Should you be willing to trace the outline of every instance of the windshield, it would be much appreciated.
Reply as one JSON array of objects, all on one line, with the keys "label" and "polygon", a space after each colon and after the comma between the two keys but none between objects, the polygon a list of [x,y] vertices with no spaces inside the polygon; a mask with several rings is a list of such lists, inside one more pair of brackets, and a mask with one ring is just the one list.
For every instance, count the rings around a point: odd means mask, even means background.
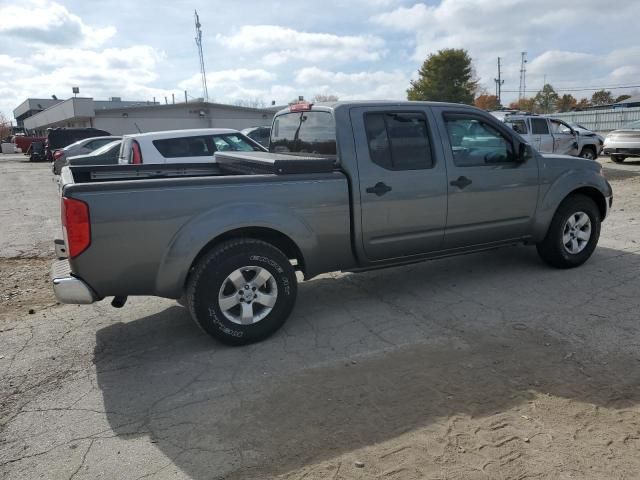
[{"label": "windshield", "polygon": [[215,144],[216,151],[260,151],[260,148],[250,142],[245,138],[238,134],[226,134],[222,135],[214,135],[213,140]]},{"label": "windshield", "polygon": [[112,149],[117,147],[121,144],[121,140],[117,140],[112,142],[108,143],[92,152],[91,151],[91,155],[99,155],[107,152]]},{"label": "windshield", "polygon": [[270,151],[278,153],[303,153],[315,155],[336,156],[336,145],[335,122],[331,113],[323,111],[306,111],[283,114],[277,117],[274,121],[269,147]]},{"label": "windshield", "polygon": [[634,129],[640,129],[640,120],[636,120],[638,121],[634,121],[626,124],[621,128]]}]

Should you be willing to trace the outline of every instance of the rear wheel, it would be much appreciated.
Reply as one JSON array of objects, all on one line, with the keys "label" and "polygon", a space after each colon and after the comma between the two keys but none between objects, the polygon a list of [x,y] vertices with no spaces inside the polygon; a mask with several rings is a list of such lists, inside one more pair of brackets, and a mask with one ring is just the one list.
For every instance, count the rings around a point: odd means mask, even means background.
[{"label": "rear wheel", "polygon": [[616,163],[622,163],[625,159],[626,157],[622,155],[613,155],[612,153],[611,158],[611,160]]},{"label": "rear wheel", "polygon": [[282,326],[294,307],[297,290],[297,282],[295,271],[287,257],[278,249],[269,243],[252,239],[238,239],[224,242],[202,258],[198,263],[188,281],[186,300],[192,317],[205,332],[224,343],[231,345],[241,345],[256,342],[267,338]]},{"label": "rear wheel", "polygon": [[560,205],[555,213],[544,241],[537,244],[537,250],[541,258],[550,265],[559,268],[572,268],[583,264],[592,254],[596,247],[599,238],[601,221],[599,209],[592,199],[583,195],[572,195],[565,199]]}]

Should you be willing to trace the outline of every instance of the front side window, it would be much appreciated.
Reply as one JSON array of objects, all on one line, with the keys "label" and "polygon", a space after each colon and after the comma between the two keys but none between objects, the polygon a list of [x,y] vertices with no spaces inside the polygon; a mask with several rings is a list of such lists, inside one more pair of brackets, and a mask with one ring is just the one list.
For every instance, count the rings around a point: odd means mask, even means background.
[{"label": "front side window", "polygon": [[564,134],[571,135],[572,133],[571,128],[566,124],[560,121],[554,120],[550,120],[552,133],[557,134]]},{"label": "front side window", "polygon": [[496,128],[488,123],[478,118],[455,115],[450,117],[445,117],[447,131],[455,165],[461,167],[497,165],[516,161],[511,141]]},{"label": "front side window", "polygon": [[531,123],[532,133],[535,135],[549,135],[549,130],[548,125],[546,119],[538,118],[531,118]]},{"label": "front side window", "polygon": [[426,120],[422,113],[401,113],[381,112],[365,114],[364,120],[370,157],[372,162],[388,170],[410,170],[427,169],[433,167],[433,158]]},{"label": "front side window", "polygon": [[258,151],[259,149],[239,135],[235,134],[226,134],[222,135],[214,135],[213,140],[216,151]]}]

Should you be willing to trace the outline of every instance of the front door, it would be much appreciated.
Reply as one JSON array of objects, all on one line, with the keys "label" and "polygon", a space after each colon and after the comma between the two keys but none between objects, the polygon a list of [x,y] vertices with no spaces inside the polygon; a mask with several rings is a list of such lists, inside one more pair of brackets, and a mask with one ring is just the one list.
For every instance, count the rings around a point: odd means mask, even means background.
[{"label": "front door", "polygon": [[434,142],[434,136],[427,107],[413,107],[406,109],[375,107],[357,107],[350,111],[353,128],[359,176],[359,191],[353,192],[360,197],[360,220],[360,235],[364,252],[368,260],[375,261],[421,254],[439,250],[442,246],[447,209],[446,167],[442,157],[442,146]]},{"label": "front door", "polygon": [[534,145],[540,153],[554,153],[554,140],[549,128],[546,118],[530,118],[532,134],[535,140]]},{"label": "front door", "polygon": [[577,146],[577,141],[575,132],[569,125],[561,121],[553,119],[550,119],[551,131],[554,138],[554,153],[570,155],[578,155]]},{"label": "front door", "polygon": [[525,236],[530,233],[531,223],[536,207],[538,191],[538,169],[536,157],[532,156],[522,163],[518,161],[512,135],[506,127],[484,115],[440,108],[436,116],[441,123],[447,158],[448,186],[448,215],[444,243],[445,250],[493,243]]}]

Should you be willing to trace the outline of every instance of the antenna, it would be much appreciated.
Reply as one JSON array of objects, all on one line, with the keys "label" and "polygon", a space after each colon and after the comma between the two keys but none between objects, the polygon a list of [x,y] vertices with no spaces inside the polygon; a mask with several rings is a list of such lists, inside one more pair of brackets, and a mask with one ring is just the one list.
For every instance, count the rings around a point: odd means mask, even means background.
[{"label": "antenna", "polygon": [[527,60],[526,58],[527,54],[526,50],[521,53],[521,62],[520,77],[519,94],[518,99],[520,100],[526,97],[526,66]]},{"label": "antenna", "polygon": [[206,103],[209,101],[207,85],[206,76],[202,45],[202,35],[201,26],[198,15],[197,11],[194,11],[195,15],[195,22],[196,34],[195,41],[198,47],[200,66],[202,83],[203,87],[203,95]]},{"label": "antenna", "polygon": [[500,107],[501,105],[501,88],[504,83],[504,80],[501,80],[501,59],[502,58],[498,57],[498,77],[493,79],[496,84],[496,92],[497,102]]}]

